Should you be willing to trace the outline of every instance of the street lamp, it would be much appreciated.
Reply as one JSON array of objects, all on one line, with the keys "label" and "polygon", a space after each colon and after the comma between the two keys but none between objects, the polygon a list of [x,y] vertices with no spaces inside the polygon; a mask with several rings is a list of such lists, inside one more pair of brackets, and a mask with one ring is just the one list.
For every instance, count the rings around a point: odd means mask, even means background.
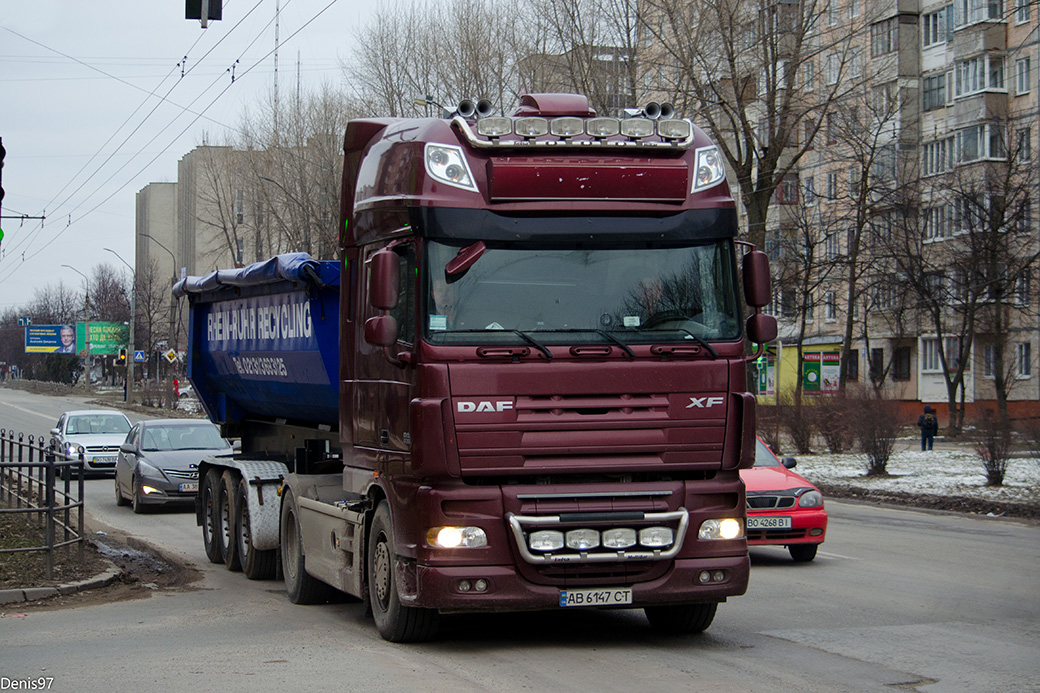
[{"label": "street lamp", "polygon": [[131,291],[131,306],[129,343],[127,358],[127,380],[124,399],[125,403],[133,403],[134,367],[135,327],[136,299],[136,275],[133,267],[128,263],[115,251],[109,248],[102,249],[113,254],[130,269],[132,278]]},{"label": "street lamp", "polygon": [[[176,352],[177,346],[177,332],[180,312],[176,309],[175,300],[171,291],[170,295],[171,303],[170,309],[171,317],[170,325],[171,329],[171,346]],[[140,232],[138,235],[149,239],[171,256],[171,271],[173,274],[171,285],[177,281],[176,273],[177,265],[174,253],[158,240],[147,233]],[[158,367],[157,370],[157,378],[158,376]]]},{"label": "street lamp", "polygon": [[84,278],[85,286],[84,313],[86,357],[84,359],[84,384],[88,394],[90,391],[90,386],[91,350],[89,334],[89,280],[83,273],[70,265],[66,264],[60,266],[70,269]]}]

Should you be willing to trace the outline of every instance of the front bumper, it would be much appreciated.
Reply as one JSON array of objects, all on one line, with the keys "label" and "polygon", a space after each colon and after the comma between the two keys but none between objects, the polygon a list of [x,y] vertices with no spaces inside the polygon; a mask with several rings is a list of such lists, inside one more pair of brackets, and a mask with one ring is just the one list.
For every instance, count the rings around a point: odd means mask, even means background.
[{"label": "front bumper", "polygon": [[[436,609],[445,612],[510,611],[549,610],[559,608],[561,589],[577,589],[603,586],[582,584],[578,577],[573,585],[565,586],[535,584],[524,579],[513,566],[460,566],[450,567],[412,566],[398,561],[398,585],[415,588],[402,591],[402,602],[410,606]],[[665,574],[656,579],[632,584],[611,583],[610,587],[631,587],[633,591],[633,604],[616,608],[638,608],[648,606],[724,601],[727,597],[742,595],[747,589],[750,563],[747,555],[693,559],[677,559]],[[474,582],[479,579],[487,580],[488,588],[483,592],[462,592],[459,587],[462,581]],[[698,576],[704,571],[714,572],[719,570],[726,571],[724,581],[701,584]]]},{"label": "front bumper", "polygon": [[827,515],[823,507],[814,509],[801,509],[794,511],[772,510],[774,511],[755,513],[749,512],[747,517],[784,515],[792,517],[792,527],[781,529],[753,529],[747,530],[747,544],[751,546],[772,545],[788,546],[794,544],[820,544],[825,540],[827,525]]}]

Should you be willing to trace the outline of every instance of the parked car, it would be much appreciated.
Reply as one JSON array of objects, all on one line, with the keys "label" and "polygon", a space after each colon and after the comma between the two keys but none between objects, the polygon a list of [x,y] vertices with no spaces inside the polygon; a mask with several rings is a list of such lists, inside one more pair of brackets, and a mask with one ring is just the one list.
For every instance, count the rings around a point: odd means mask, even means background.
[{"label": "parked car", "polygon": [[[114,410],[82,410],[65,412],[61,415],[55,427],[50,430],[52,447],[73,458],[83,454],[85,474],[110,475],[115,467],[118,450],[131,428],[130,420],[121,412]],[[63,470],[62,476],[68,476]]]},{"label": "parked car", "polygon": [[778,458],[761,440],[757,440],[754,467],[740,471],[746,487],[747,531],[747,542],[750,546],[761,545],[778,545],[787,547],[793,560],[799,562],[811,561],[816,557],[818,546],[826,539],[827,517],[822,494],[815,486],[793,471],[797,461],[792,457]]},{"label": "parked car", "polygon": [[193,502],[198,490],[198,464],[203,457],[232,454],[232,446],[223,438],[215,425],[204,419],[167,419],[142,421],[133,426],[124,444],[120,446],[115,474],[115,495],[118,506],[132,505],[135,513],[141,513],[147,505]]}]

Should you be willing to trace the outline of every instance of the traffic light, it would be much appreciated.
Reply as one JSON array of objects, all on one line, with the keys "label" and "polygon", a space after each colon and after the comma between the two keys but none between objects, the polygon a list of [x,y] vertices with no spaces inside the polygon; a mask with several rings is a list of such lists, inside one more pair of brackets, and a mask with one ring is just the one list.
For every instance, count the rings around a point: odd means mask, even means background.
[{"label": "traffic light", "polygon": [[118,359],[119,364],[125,364],[127,356],[127,348],[119,348]]}]

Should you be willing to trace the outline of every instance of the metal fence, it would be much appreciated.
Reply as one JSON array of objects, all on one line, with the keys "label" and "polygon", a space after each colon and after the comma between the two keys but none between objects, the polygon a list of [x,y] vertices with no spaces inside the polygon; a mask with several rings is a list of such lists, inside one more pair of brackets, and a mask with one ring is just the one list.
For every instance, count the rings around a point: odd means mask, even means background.
[{"label": "metal fence", "polygon": [[83,560],[84,526],[84,477],[83,473],[84,455],[70,456],[46,443],[43,436],[36,437],[0,428],[0,513],[26,514],[40,528],[44,529],[44,545],[38,546],[0,549],[0,554],[31,551],[46,552],[46,579],[53,579],[55,550],[60,548],[69,551],[73,545],[77,546],[79,561]]}]

